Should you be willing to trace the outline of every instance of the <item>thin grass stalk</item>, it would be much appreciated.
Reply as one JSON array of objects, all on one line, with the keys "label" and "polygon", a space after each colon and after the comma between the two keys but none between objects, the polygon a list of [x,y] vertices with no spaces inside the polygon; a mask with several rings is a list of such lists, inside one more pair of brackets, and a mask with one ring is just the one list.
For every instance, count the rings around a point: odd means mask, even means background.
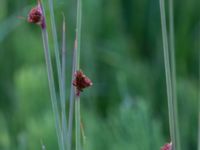
[{"label": "thin grass stalk", "polygon": [[[199,123],[198,123],[198,150],[200,150],[200,104],[199,104],[199,119],[198,119]],[[199,101],[200,101],[200,98],[199,98]],[[200,102],[199,103],[200,103]]]},{"label": "thin grass stalk", "polygon": [[55,58],[56,58],[57,71],[59,80],[60,87],[61,89],[61,65],[60,60],[59,49],[58,40],[56,26],[55,20],[54,9],[53,4],[53,0],[47,0],[49,1],[50,15],[51,25],[53,37],[54,45]]},{"label": "thin grass stalk", "polygon": [[54,79],[53,74],[51,59],[49,47],[48,36],[47,30],[46,29],[42,29],[42,34],[44,49],[46,63],[48,79],[50,92],[51,99],[53,111],[55,118],[56,131],[58,139],[58,142],[60,150],[64,150],[64,146],[61,132],[60,119],[58,107],[57,99],[56,95]]},{"label": "thin grass stalk", "polygon": [[73,128],[72,130],[73,124],[74,108],[74,103],[75,93],[75,89],[73,85],[74,76],[76,69],[76,64],[77,60],[76,62],[77,50],[77,43],[75,39],[75,43],[73,53],[72,74],[71,82],[70,93],[70,101],[69,114],[68,129],[68,141],[69,139],[68,146],[68,150],[71,150],[72,144],[72,132]]},{"label": "thin grass stalk", "polygon": [[[82,148],[83,150],[86,144],[86,138],[83,124],[82,123],[81,121],[81,134],[83,140],[83,144]],[[81,118],[79,119],[81,120]]]},{"label": "thin grass stalk", "polygon": [[169,111],[169,117],[170,135],[171,139],[173,144],[172,143],[173,150],[180,150],[180,148],[177,140],[179,136],[177,130],[177,114],[177,109],[175,106],[174,102],[173,89],[172,76],[170,68],[169,48],[168,42],[167,31],[166,22],[165,7],[164,0],[160,0],[160,4],[161,22],[162,29],[163,45],[164,55],[165,73],[166,77],[167,91],[168,107]]},{"label": "thin grass stalk", "polygon": [[75,129],[76,127],[76,150],[81,150],[81,135],[80,131],[81,133],[80,128],[80,97],[78,96],[76,96],[75,105],[75,110],[76,124]]},{"label": "thin grass stalk", "polygon": [[49,87],[50,91],[50,95],[52,104],[53,114],[54,112],[55,122],[56,130],[58,141],[58,145],[60,150],[65,150],[64,148],[64,144],[63,140],[61,127],[60,122],[60,117],[58,107],[58,103],[56,93],[54,80],[53,71],[52,63],[51,58],[49,45],[49,41],[48,34],[46,26],[46,19],[45,12],[43,6],[40,1],[40,0],[37,1],[41,4],[42,13],[43,11],[44,21],[44,27],[42,29],[42,36],[44,49],[45,59],[47,71]]},{"label": "thin grass stalk", "polygon": [[[66,90],[66,37],[65,33],[66,35],[65,19],[63,14],[63,26],[62,41],[62,70],[61,68],[62,74],[62,79],[61,77],[62,82],[60,83],[62,83],[62,87],[63,91],[67,91]],[[68,144],[67,141],[68,141],[67,136],[67,127],[66,112],[66,96],[65,92],[64,92],[63,97],[61,109],[62,123],[63,137],[65,145],[65,147],[66,149]]]},{"label": "thin grass stalk", "polygon": [[[79,70],[80,68],[80,55],[81,39],[81,32],[82,16],[82,0],[78,0],[77,3],[77,25],[76,34],[77,50],[77,54],[76,58],[77,56],[76,62],[77,60],[76,66],[76,70]],[[75,120],[76,124],[75,126],[76,136],[76,150],[81,150],[81,139],[80,126],[81,128],[80,123],[80,117],[81,119],[80,114],[81,116],[80,111],[80,96],[76,96],[75,99],[75,116],[76,122]]]},{"label": "thin grass stalk", "polygon": [[[53,2],[53,0],[49,0],[50,16],[52,32],[53,36],[54,46],[54,50],[55,54],[56,62],[58,77],[59,91],[60,93],[61,105],[64,105],[65,101],[65,96],[66,98],[65,92],[62,85],[62,80],[61,69],[61,65],[59,51],[58,40],[56,27],[54,11]],[[62,117],[64,122],[63,124],[62,122],[62,128],[63,132],[62,133],[63,139],[67,144],[67,138],[66,140],[67,134],[67,120],[63,118],[66,117],[66,115],[65,114],[61,114],[65,116]],[[61,106],[61,110],[64,107],[66,106]],[[65,145],[65,148],[67,148],[66,143]]]},{"label": "thin grass stalk", "polygon": [[175,136],[177,144],[178,149],[181,149],[179,129],[179,122],[177,102],[176,85],[176,73],[175,50],[175,38],[174,32],[175,34],[174,27],[174,2],[173,0],[169,0],[169,36],[170,56],[171,68],[172,84],[172,94],[173,100],[174,114],[175,116],[173,117],[177,120],[174,121],[176,132]]},{"label": "thin grass stalk", "polygon": [[[199,104],[199,108],[198,121],[198,150],[200,150],[200,51],[199,52],[199,58],[198,56],[199,62],[199,77],[198,81],[199,79],[198,86],[199,90],[198,94],[198,98],[199,102],[198,100]],[[199,34],[198,38],[199,36],[198,40],[200,40],[200,29],[199,32],[198,36]],[[198,48],[199,48],[199,51],[200,49],[200,44]]]}]

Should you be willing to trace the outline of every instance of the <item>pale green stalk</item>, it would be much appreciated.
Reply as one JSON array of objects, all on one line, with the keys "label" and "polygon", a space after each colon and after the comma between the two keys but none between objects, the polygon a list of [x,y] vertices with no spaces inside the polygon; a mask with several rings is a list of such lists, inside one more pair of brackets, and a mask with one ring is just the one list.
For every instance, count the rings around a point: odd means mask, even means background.
[{"label": "pale green stalk", "polygon": [[52,105],[53,111],[55,118],[56,133],[57,133],[59,149],[61,150],[65,150],[64,148],[64,144],[63,140],[61,127],[60,122],[60,117],[58,107],[58,103],[56,93],[54,79],[53,73],[52,62],[50,53],[49,42],[48,33],[46,27],[46,21],[45,12],[41,3],[42,12],[43,10],[44,22],[44,27],[42,29],[42,35],[44,50],[45,57],[47,70],[48,80],[50,92],[50,94]]},{"label": "pale green stalk", "polygon": [[[78,0],[77,3],[77,23],[76,36],[77,40],[76,38],[77,46],[77,57],[76,70],[79,70],[80,68],[80,55],[81,39],[81,30],[82,14],[82,0]],[[81,150],[81,141],[80,124],[80,96],[76,96],[75,101],[75,116],[76,122],[75,120],[76,124],[75,126],[76,130],[76,150]]]},{"label": "pale green stalk", "polygon": [[68,139],[69,141],[68,150],[71,150],[72,140],[72,132],[73,122],[74,103],[75,93],[75,89],[73,85],[74,76],[76,69],[77,64],[76,66],[76,64],[77,60],[76,62],[77,53],[77,49],[76,40],[75,43],[73,54],[73,59],[72,72],[71,85],[70,89],[71,87],[70,92],[70,101],[69,114],[68,129]]},{"label": "pale green stalk", "polygon": [[65,147],[66,149],[68,144],[67,141],[68,141],[67,136],[67,127],[66,112],[66,93],[65,95],[66,87],[66,34],[65,36],[66,32],[65,25],[65,19],[63,15],[63,30],[62,41],[63,39],[62,44],[62,71],[61,69],[62,73],[62,79],[61,77],[62,83],[61,81],[63,92],[64,90],[63,99],[61,102],[61,107],[62,119],[62,123],[63,137],[65,145]]},{"label": "pale green stalk", "polygon": [[[199,104],[199,125],[198,125],[199,127],[198,127],[198,150],[200,150],[200,104]],[[199,100],[200,100],[200,97]],[[200,91],[199,91],[200,92]],[[200,102],[199,102],[200,103]]]},{"label": "pale green stalk", "polygon": [[164,58],[165,70],[166,78],[167,90],[167,94],[169,114],[170,135],[171,137],[173,150],[180,150],[178,139],[179,141],[179,138],[177,124],[178,119],[177,118],[177,111],[176,104],[173,93],[173,86],[174,84],[172,78],[173,78],[172,75],[170,68],[169,48],[168,42],[167,31],[166,22],[165,7],[164,0],[160,0],[160,6],[161,20],[162,30],[163,42]]},{"label": "pale green stalk", "polygon": [[176,142],[178,149],[181,149],[179,129],[179,123],[178,110],[176,88],[176,70],[175,53],[175,39],[174,32],[175,34],[174,27],[174,2],[173,0],[169,0],[169,38],[170,54],[171,66],[172,82],[172,92],[173,100],[174,114],[175,116],[173,117],[177,120],[175,121],[174,121],[176,132]]},{"label": "pale green stalk", "polygon": [[57,98],[56,95],[54,79],[53,74],[51,59],[49,47],[48,40],[48,34],[46,30],[47,29],[43,29],[42,31],[42,35],[44,46],[45,57],[47,69],[48,81],[49,83],[50,93],[52,104],[53,112],[55,116],[56,129],[58,140],[60,150],[64,150],[63,144],[62,133],[61,135],[62,130],[61,132],[60,122],[60,118],[58,108]]},{"label": "pale green stalk", "polygon": [[80,128],[80,98],[78,95],[75,100],[75,115],[76,121],[75,119],[76,123],[76,127],[75,125],[76,131],[76,150],[81,150],[81,135],[80,131],[81,133]]},{"label": "pale green stalk", "polygon": [[[63,83],[62,85],[63,80],[62,82],[61,67],[61,65],[59,53],[59,49],[58,42],[56,26],[54,13],[53,0],[48,0],[49,2],[50,13],[51,23],[52,32],[53,36],[54,46],[54,50],[55,54],[56,62],[58,77],[59,90],[60,92],[61,105],[65,105],[65,102],[66,94],[63,88],[65,87],[61,86],[66,83]],[[66,114],[64,114],[64,111],[66,110],[62,110],[66,107],[65,106],[61,106],[63,124],[62,122],[62,135],[64,140],[66,144],[65,143],[65,148],[67,148],[67,125]]]},{"label": "pale green stalk", "polygon": [[[200,150],[200,51],[199,52],[199,58],[198,56],[199,60],[199,80],[198,78],[199,81],[198,86],[199,90],[198,94],[198,98],[199,102],[198,100],[199,104],[199,108],[198,121],[199,121],[198,126],[198,150]],[[199,31],[198,38],[199,36],[198,40],[200,40],[200,33]],[[199,49],[200,50],[200,44],[198,47]]]}]

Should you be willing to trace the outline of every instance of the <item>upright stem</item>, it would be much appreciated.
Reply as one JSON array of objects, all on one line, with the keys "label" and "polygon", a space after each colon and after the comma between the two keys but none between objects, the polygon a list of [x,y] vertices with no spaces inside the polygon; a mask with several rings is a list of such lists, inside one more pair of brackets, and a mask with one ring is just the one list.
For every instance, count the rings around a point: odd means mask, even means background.
[{"label": "upright stem", "polygon": [[73,59],[72,72],[71,85],[70,89],[71,87],[70,92],[70,101],[69,114],[68,129],[68,140],[69,138],[68,147],[69,145],[68,149],[71,150],[72,140],[72,130],[73,122],[74,103],[75,93],[75,89],[73,85],[74,76],[76,69],[77,64],[76,66],[76,64],[77,60],[76,62],[77,52],[77,46],[76,41],[75,39],[75,44],[73,54]]},{"label": "upright stem", "polygon": [[[77,57],[76,70],[79,70],[80,68],[80,55],[81,39],[81,30],[82,14],[82,0],[78,0],[77,3],[77,25],[76,34],[77,40],[76,38],[77,46]],[[81,139],[80,126],[81,128],[80,123],[80,97],[78,96],[76,96],[75,101],[75,110],[76,126],[76,150],[81,150]]]},{"label": "upright stem", "polygon": [[44,50],[45,57],[47,70],[48,79],[50,92],[51,99],[53,111],[55,118],[55,122],[56,130],[58,141],[59,149],[61,150],[65,150],[64,145],[64,143],[62,133],[60,121],[60,116],[58,108],[58,103],[56,93],[54,80],[53,71],[52,63],[51,58],[49,45],[49,41],[48,34],[46,26],[46,17],[44,9],[40,1],[41,0],[39,0],[39,4],[40,3],[44,18],[41,28],[42,28],[42,35]]},{"label": "upright stem", "polygon": [[62,71],[61,69],[62,73],[62,75],[61,82],[63,91],[62,95],[63,93],[63,98],[61,107],[62,117],[62,124],[63,136],[65,144],[65,148],[67,148],[68,143],[66,142],[68,141],[67,136],[67,127],[66,112],[66,93],[65,95],[66,87],[66,39],[65,32],[66,34],[65,24],[65,20],[63,16],[63,30],[62,41],[63,39],[62,44]]},{"label": "upright stem", "polygon": [[[64,80],[63,82],[62,79],[66,77],[64,76],[62,76],[61,69],[61,63],[60,61],[58,41],[57,34],[56,26],[54,13],[53,0],[49,0],[50,15],[51,21],[51,25],[53,37],[54,45],[54,50],[55,54],[56,62],[58,77],[59,91],[60,93],[61,105],[65,105],[66,97],[66,92],[64,90],[64,86],[62,86],[66,83],[61,83],[66,81]],[[67,124],[66,115],[64,111],[65,107],[66,106],[61,106],[62,112],[62,122],[63,120],[62,127],[62,132],[63,130],[62,135],[64,140],[66,144],[65,143],[65,148],[67,148],[67,144],[66,140],[67,142],[66,136],[67,138]]]},{"label": "upright stem", "polygon": [[[168,43],[167,31],[166,22],[165,7],[164,0],[160,0],[160,6],[161,20],[162,30],[163,42],[164,58],[165,70],[166,78],[167,90],[167,94],[169,113],[169,118],[170,132],[172,143],[173,150],[180,150],[179,143],[179,136],[177,131],[178,131],[177,123],[178,119],[177,118],[177,114],[176,99],[173,98],[175,97],[174,95],[173,88],[175,84],[173,83],[175,79],[172,75],[170,68],[169,48]],[[171,79],[174,78],[174,80]],[[175,92],[175,89],[174,90]]]},{"label": "upright stem", "polygon": [[42,34],[44,50],[46,63],[48,79],[50,92],[51,99],[53,111],[55,118],[56,131],[58,139],[58,142],[60,150],[64,150],[64,147],[62,135],[61,133],[62,133],[60,125],[60,118],[58,108],[57,98],[56,95],[54,79],[53,74],[51,59],[50,52],[49,48],[48,35],[46,28],[44,29],[42,29]]},{"label": "upright stem", "polygon": [[[200,104],[199,104],[199,125],[198,125],[198,150],[200,150]],[[200,101],[200,98],[199,98]],[[200,103],[200,102],[199,102]]]},{"label": "upright stem", "polygon": [[176,85],[176,73],[175,50],[175,39],[174,32],[175,34],[174,27],[174,2],[173,0],[169,0],[169,32],[169,38],[170,54],[171,66],[172,82],[172,98],[173,96],[174,117],[176,120],[174,122],[175,126],[174,124],[176,131],[175,129],[176,134],[175,132],[177,148],[177,149],[181,149],[180,139],[179,132],[179,122],[177,102]]},{"label": "upright stem", "polygon": [[81,97],[77,96],[75,102],[75,110],[76,124],[76,150],[81,150],[81,134],[80,131],[81,133],[80,128],[80,98]]},{"label": "upright stem", "polygon": [[[200,45],[198,46],[199,50],[199,58],[198,56],[199,62],[199,80],[198,78],[199,81],[198,86],[199,90],[198,94],[198,98],[199,102],[198,100],[199,104],[199,108],[198,121],[199,121],[198,126],[198,150],[200,150]],[[200,40],[200,29],[199,32],[198,36],[199,38],[198,39]]]}]

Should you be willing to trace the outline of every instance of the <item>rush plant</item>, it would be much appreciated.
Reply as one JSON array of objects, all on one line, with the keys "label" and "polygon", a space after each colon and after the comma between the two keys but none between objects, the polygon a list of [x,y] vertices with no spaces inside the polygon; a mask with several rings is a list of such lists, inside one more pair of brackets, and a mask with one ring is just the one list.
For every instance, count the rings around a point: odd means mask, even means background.
[{"label": "rush plant", "polygon": [[[76,138],[75,145],[76,150],[81,150],[81,131],[80,114],[81,116],[80,109],[80,96],[83,89],[88,87],[92,85],[91,81],[80,69],[80,60],[81,38],[81,28],[82,4],[81,0],[77,0],[77,19],[76,32],[76,36],[73,54],[72,72],[71,83],[71,87],[69,99],[69,116],[67,119],[66,112],[66,98],[67,100],[66,91],[66,42],[65,31],[66,33],[65,24],[65,20],[63,16],[62,38],[61,59],[60,56],[59,47],[56,26],[54,14],[53,0],[49,0],[50,17],[51,23],[51,28],[53,36],[53,40],[54,50],[56,61],[56,69],[58,76],[59,95],[57,95],[56,90],[55,84],[56,80],[53,74],[54,69],[52,65],[52,61],[50,53],[49,38],[47,28],[45,12],[41,1],[39,0],[36,7],[32,8],[28,15],[28,22],[36,24],[41,27],[45,58],[48,78],[51,99],[53,111],[55,118],[55,123],[56,129],[59,148],[61,150],[72,150],[72,134],[73,128],[74,106],[75,108],[75,134]],[[66,123],[68,119],[68,124]],[[61,110],[58,109],[61,108]]]}]

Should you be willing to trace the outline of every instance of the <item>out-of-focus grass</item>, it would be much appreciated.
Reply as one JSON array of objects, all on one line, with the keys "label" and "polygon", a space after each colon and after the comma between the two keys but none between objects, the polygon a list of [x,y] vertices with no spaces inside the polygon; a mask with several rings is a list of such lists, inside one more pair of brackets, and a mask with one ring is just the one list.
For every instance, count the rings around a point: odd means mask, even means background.
[{"label": "out-of-focus grass", "polygon": [[[154,143],[156,150],[169,139],[169,135],[165,83],[162,52],[159,6],[158,1],[140,0],[136,1],[128,0],[121,0],[117,1],[113,0],[85,0],[83,4],[83,18],[81,60],[82,68],[94,82],[94,86],[90,89],[85,91],[82,96],[81,103],[83,116],[82,120],[85,128],[86,142],[88,149],[107,147],[111,149],[129,149],[144,150],[140,146],[150,150],[149,144]],[[0,130],[5,132],[0,132],[0,149],[4,150],[17,149],[21,150],[26,149],[34,150],[41,149],[41,139],[47,150],[53,150],[57,149],[56,139],[51,108],[49,101],[47,81],[44,67],[42,46],[39,28],[24,22],[26,21],[16,19],[22,24],[11,30],[6,30],[9,26],[13,27],[11,23],[6,27],[4,32],[10,33],[4,36],[0,44],[0,105],[1,121]],[[199,24],[199,0],[190,1],[184,0],[175,2],[175,21],[177,72],[177,87],[178,93],[181,134],[181,138],[183,145],[182,150],[197,149],[197,118],[198,71],[197,67],[198,61],[197,54],[198,50],[194,44],[199,42],[196,36],[197,28]],[[65,1],[61,0],[55,7],[55,12],[57,24],[59,41],[61,41],[62,15],[61,9],[65,13],[68,32],[67,35],[68,42],[67,47],[69,51],[67,58],[67,64],[71,63],[74,40],[76,5],[73,1]],[[5,23],[11,15],[20,15],[21,9],[32,4],[36,1],[24,1],[2,0],[0,5],[1,25]],[[67,77],[71,76],[71,68],[67,68]],[[157,138],[147,135],[151,130]],[[123,105],[130,104],[127,99],[134,105],[129,108]],[[52,53],[53,64],[55,67],[55,57]],[[53,48],[52,41],[52,35],[50,35],[50,44]],[[148,128],[144,122],[146,122],[153,128]],[[48,11],[47,18],[50,17]],[[4,35],[0,31],[0,36]],[[156,139],[155,142],[149,140]]]}]

